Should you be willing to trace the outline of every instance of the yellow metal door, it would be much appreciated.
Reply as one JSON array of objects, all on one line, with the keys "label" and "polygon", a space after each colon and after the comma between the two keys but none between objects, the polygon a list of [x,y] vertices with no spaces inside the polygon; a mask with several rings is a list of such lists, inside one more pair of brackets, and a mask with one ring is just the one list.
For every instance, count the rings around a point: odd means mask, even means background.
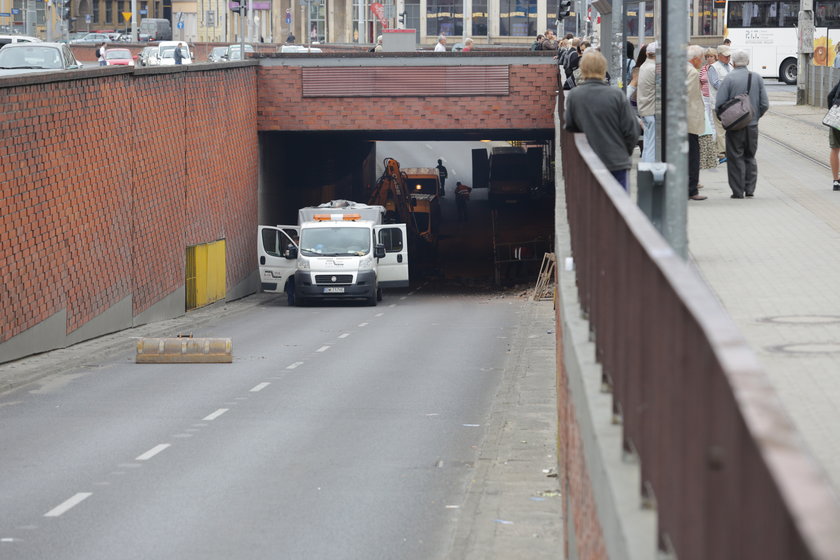
[{"label": "yellow metal door", "polygon": [[186,289],[186,299],[187,309],[194,309],[225,298],[226,291],[226,261],[225,240],[220,240],[212,243],[199,245],[187,248]]}]

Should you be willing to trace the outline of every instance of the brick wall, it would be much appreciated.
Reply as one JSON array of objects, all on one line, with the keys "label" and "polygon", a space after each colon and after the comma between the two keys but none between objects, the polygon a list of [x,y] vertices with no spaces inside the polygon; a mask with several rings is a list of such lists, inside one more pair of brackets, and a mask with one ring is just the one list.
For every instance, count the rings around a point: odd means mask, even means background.
[{"label": "brick wall", "polygon": [[576,418],[574,402],[570,393],[568,374],[564,366],[562,321],[560,304],[556,308],[556,323],[558,327],[556,334],[557,393],[558,415],[558,470],[564,495],[563,519],[572,521],[572,528],[567,521],[567,530],[574,531],[575,556],[570,555],[569,544],[570,538],[565,540],[566,551],[564,558],[574,557],[583,560],[606,560],[608,556],[592,490],[592,482],[589,476],[584,451],[584,445]]},{"label": "brick wall", "polygon": [[302,68],[298,66],[260,66],[259,71],[259,130],[332,131],[423,129],[428,130],[554,129],[553,116],[557,75],[556,66],[552,64],[510,65],[510,95],[472,97],[466,96],[303,98],[301,80]]},{"label": "brick wall", "polygon": [[65,309],[68,334],[130,295],[135,316],[184,285],[186,246],[227,238],[227,284],[229,288],[244,280],[254,269],[257,193],[256,75],[253,66],[210,71],[173,70],[144,73],[107,73],[84,71],[73,79],[23,77],[3,84],[0,94],[0,223],[0,344]]}]

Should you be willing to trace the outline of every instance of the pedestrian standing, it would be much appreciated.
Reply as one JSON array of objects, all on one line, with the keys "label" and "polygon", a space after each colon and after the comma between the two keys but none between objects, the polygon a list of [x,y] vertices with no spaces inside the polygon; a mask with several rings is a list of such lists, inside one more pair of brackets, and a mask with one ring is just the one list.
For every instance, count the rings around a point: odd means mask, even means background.
[{"label": "pedestrian standing", "polygon": [[[832,127],[829,127],[830,164],[833,178],[833,191],[840,191],[840,131]],[[840,104],[840,79],[829,93],[827,99],[828,107],[830,108],[837,104]]]},{"label": "pedestrian standing", "polygon": [[705,109],[700,85],[699,70],[703,65],[704,49],[698,45],[690,45],[687,51],[686,86],[687,94],[686,117],[687,124],[689,153],[688,162],[688,198],[695,201],[706,200],[706,196],[700,195],[698,190],[700,167],[700,149],[699,138],[705,131]]},{"label": "pedestrian standing", "polygon": [[656,158],[655,144],[656,136],[655,98],[656,94],[656,59],[658,46],[658,42],[652,42],[647,45],[646,54],[646,59],[639,70],[636,93],[638,114],[642,121],[644,129],[643,142],[643,149],[641,157],[641,162],[654,162]]},{"label": "pedestrian standing", "polygon": [[445,183],[447,176],[448,178],[448,173],[446,167],[442,164],[442,160],[438,158],[436,168],[439,174],[441,187],[441,197],[445,196]]},{"label": "pedestrian standing", "polygon": [[468,221],[467,204],[469,200],[471,189],[472,188],[460,182],[456,182],[455,194],[456,198],[456,202],[458,221]]},{"label": "pedestrian standing", "polygon": [[434,52],[447,52],[446,49],[446,43],[447,41],[445,36],[444,35],[440,35],[438,39],[438,41],[434,48]]},{"label": "pedestrian standing", "polygon": [[464,41],[464,46],[462,50],[462,52],[471,52],[473,48],[473,43],[474,43],[473,39],[467,37]]},{"label": "pedestrian standing", "polygon": [[733,69],[722,83],[716,97],[716,110],[720,109],[721,105],[738,95],[748,92],[753,111],[753,115],[749,125],[738,130],[727,130],[726,135],[726,154],[729,185],[732,192],[731,198],[753,197],[756,188],[757,176],[757,165],[755,157],[757,149],[758,133],[758,121],[765,113],[769,107],[768,96],[762,79],[760,75],[747,69],[749,62],[749,54],[744,51],[735,51],[731,58]]},{"label": "pedestrian standing", "polygon": [[[717,61],[710,66],[707,72],[709,82],[710,94],[711,99],[715,100],[719,89],[724,79],[732,70],[732,66],[730,63],[731,56],[731,51],[729,46],[725,44],[717,47]],[[715,110],[713,116],[716,134],[716,141],[719,163],[726,163],[726,147],[725,138],[726,132],[719,119]]]},{"label": "pedestrian standing", "polygon": [[103,41],[100,45],[96,52],[98,61],[100,66],[106,66],[107,62],[105,56],[106,52],[105,44]]},{"label": "pedestrian standing", "polygon": [[[175,48],[173,55],[174,59],[176,65],[181,65],[184,57],[182,50],[183,44],[179,42]],[[242,59],[244,59],[244,53],[242,53]]]},{"label": "pedestrian standing", "polygon": [[700,137],[700,153],[701,169],[708,169],[715,168],[718,164],[718,158],[716,146],[713,111],[714,100],[711,96],[710,88],[708,78],[708,69],[717,59],[717,51],[713,48],[708,48],[705,52],[705,62],[699,71],[701,91],[703,97],[705,113],[704,117],[706,129]]},{"label": "pedestrian standing", "polygon": [[639,134],[639,123],[625,95],[619,88],[611,87],[606,81],[606,60],[600,52],[590,48],[582,57],[580,63],[581,83],[567,94],[567,101],[565,115],[565,128],[572,132],[583,132],[594,152],[625,190],[628,190],[628,171],[631,167],[631,154],[638,140]]}]

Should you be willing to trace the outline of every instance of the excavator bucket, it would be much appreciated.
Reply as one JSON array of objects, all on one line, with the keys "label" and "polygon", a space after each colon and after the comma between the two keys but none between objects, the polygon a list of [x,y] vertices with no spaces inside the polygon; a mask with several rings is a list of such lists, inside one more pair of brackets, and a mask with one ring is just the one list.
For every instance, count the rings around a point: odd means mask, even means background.
[{"label": "excavator bucket", "polygon": [[136,355],[136,363],[154,363],[158,364],[169,363],[232,363],[232,344],[230,338],[195,338],[189,337],[157,338],[141,338],[137,340]]}]

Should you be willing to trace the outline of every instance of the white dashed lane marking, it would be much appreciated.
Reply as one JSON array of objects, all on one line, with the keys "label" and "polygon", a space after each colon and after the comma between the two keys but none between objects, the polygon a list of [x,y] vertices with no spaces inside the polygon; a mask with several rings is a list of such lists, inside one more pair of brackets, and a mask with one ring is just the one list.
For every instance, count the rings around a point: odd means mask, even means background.
[{"label": "white dashed lane marking", "polygon": [[330,346],[329,345],[325,345],[316,350],[316,352],[324,352],[330,348]]},{"label": "white dashed lane marking", "polygon": [[223,414],[230,410],[231,409],[225,408],[220,408],[204,418],[203,417],[203,421],[211,421],[216,419]]},{"label": "white dashed lane marking", "polygon": [[61,504],[57,506],[45,514],[44,517],[56,517],[60,516],[80,503],[92,495],[90,492],[81,492],[76,494]]},{"label": "white dashed lane marking", "polygon": [[349,336],[351,334],[349,333],[343,333],[337,337],[340,339],[343,339]]},{"label": "white dashed lane marking", "polygon": [[300,366],[301,364],[302,366],[304,362],[294,362],[286,367],[286,369],[290,369],[288,370],[294,369]]},{"label": "white dashed lane marking", "polygon": [[364,327],[368,325],[368,323],[367,322],[363,322],[358,325],[358,327]]},{"label": "white dashed lane marking", "polygon": [[156,446],[144,453],[139,456],[134,460],[138,461],[147,461],[166,449],[172,445],[168,443],[160,444]]},{"label": "white dashed lane marking", "polygon": [[250,392],[259,392],[271,384],[268,382],[262,382],[250,389]]}]

